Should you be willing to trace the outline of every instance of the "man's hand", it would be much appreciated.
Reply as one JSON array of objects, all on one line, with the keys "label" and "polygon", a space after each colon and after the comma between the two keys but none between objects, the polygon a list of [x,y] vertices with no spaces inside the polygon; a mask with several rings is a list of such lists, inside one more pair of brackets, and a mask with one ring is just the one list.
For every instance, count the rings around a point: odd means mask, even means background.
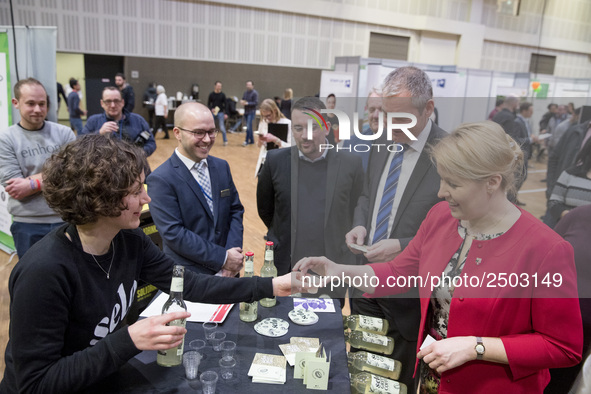
[{"label": "man's hand", "polygon": [[230,271],[223,268],[222,268],[221,272],[221,276],[224,277],[235,277],[237,273],[237,272]]},{"label": "man's hand", "polygon": [[244,100],[240,100],[240,103],[243,105],[247,105],[248,103],[248,101]]},{"label": "man's hand", "polygon": [[183,327],[179,326],[167,326],[166,324],[174,320],[181,319],[187,319],[191,314],[187,312],[173,312],[162,315],[154,316],[140,320],[128,327],[128,332],[136,348],[140,350],[165,350],[180,345],[187,330]]},{"label": "man's hand", "polygon": [[[350,244],[363,245],[367,234],[365,227],[361,226],[357,226],[347,233],[345,237],[346,243],[348,245]],[[362,252],[355,249],[349,248],[353,254],[361,254]]]},{"label": "man's hand", "polygon": [[109,133],[117,132],[119,129],[119,127],[117,123],[113,121],[109,121],[104,123],[101,127],[99,131],[99,133],[103,135]]},{"label": "man's hand", "polygon": [[40,189],[32,190],[31,188],[31,184],[29,179],[21,178],[12,178],[6,182],[7,185],[5,189],[8,194],[14,199],[19,200],[41,191]]},{"label": "man's hand", "polygon": [[400,241],[397,239],[385,239],[375,244],[368,247],[368,252],[364,254],[368,261],[374,263],[391,261],[400,253],[401,249]]},{"label": "man's hand", "polygon": [[227,251],[227,258],[225,263],[223,267],[222,266],[223,270],[234,272],[234,274],[238,273],[242,269],[243,265],[243,260],[242,249],[238,247],[234,247]]}]

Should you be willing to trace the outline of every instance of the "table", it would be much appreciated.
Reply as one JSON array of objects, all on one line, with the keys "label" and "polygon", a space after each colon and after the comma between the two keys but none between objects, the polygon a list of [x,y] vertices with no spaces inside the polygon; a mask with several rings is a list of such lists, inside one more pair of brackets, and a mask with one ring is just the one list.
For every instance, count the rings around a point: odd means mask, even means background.
[{"label": "table", "polygon": [[[337,307],[336,313],[318,313],[319,322],[311,326],[299,326],[289,320],[288,313],[293,307],[293,299],[286,297],[278,297],[276,306],[272,308],[259,307],[259,317],[256,322],[248,323],[239,320],[239,306],[235,305],[219,329],[227,334],[226,340],[231,340],[237,343],[236,361],[236,377],[228,381],[219,378],[216,392],[221,394],[238,392],[242,394],[251,393],[312,393],[317,391],[307,390],[301,379],[293,379],[293,368],[287,364],[286,383],[279,385],[252,383],[252,378],[246,375],[256,352],[281,355],[279,344],[289,343],[289,338],[293,336],[317,337],[332,354],[328,391],[343,394],[350,393],[350,388],[341,312]],[[186,381],[183,366],[167,368],[156,365],[156,351],[146,351],[141,353],[125,365],[119,372],[92,388],[87,392],[106,393],[124,392],[129,393],[182,393],[200,391],[200,383]],[[278,317],[290,322],[289,333],[276,339],[259,335],[254,330],[254,323],[268,317]],[[222,354],[215,351],[208,345],[199,369],[200,373],[206,370],[213,370],[219,373],[219,360]],[[188,322],[185,343],[185,351],[187,351],[189,342],[194,339],[204,339],[201,323]]]}]

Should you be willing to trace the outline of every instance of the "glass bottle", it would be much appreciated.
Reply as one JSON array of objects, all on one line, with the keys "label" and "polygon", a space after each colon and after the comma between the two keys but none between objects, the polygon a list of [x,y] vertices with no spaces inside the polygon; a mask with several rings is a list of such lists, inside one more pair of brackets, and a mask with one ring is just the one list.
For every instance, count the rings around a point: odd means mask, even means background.
[{"label": "glass bottle", "polygon": [[394,341],[391,337],[359,331],[344,332],[345,340],[352,346],[361,349],[379,353],[388,355],[392,354],[394,347]]},{"label": "glass bottle", "polygon": [[348,328],[352,330],[355,330],[368,332],[382,335],[386,335],[389,327],[388,321],[384,319],[362,315],[352,315],[348,316],[343,316],[343,322],[344,328]]},{"label": "glass bottle", "polygon": [[[251,322],[255,321],[258,317],[258,303],[259,302],[255,301],[251,303],[244,302],[240,303],[240,311],[239,315],[240,319],[245,322]],[[246,252],[244,277],[254,277],[254,252]]]},{"label": "glass bottle", "polygon": [[353,353],[351,352],[347,354],[350,373],[367,372],[395,380],[399,379],[402,365],[400,361],[392,359],[386,357],[363,351]]},{"label": "glass bottle", "polygon": [[356,374],[352,374],[350,378],[352,393],[367,394],[371,393],[374,394],[407,394],[407,388],[405,384],[393,380],[378,376],[365,372],[361,372]]},{"label": "glass bottle", "polygon": [[[187,309],[186,305],[183,299],[184,269],[184,266],[178,265],[173,266],[173,272],[170,289],[170,295],[168,299],[165,303],[162,309],[162,314],[180,311],[186,311]],[[183,342],[179,345],[169,349],[163,350],[158,350],[157,357],[157,365],[168,367],[179,365],[182,363],[182,359],[184,346],[184,337]],[[176,319],[166,325],[173,325],[185,327],[186,319]]]},{"label": "glass bottle", "polygon": [[[271,277],[273,278],[277,277],[277,270],[274,264],[273,241],[267,241],[265,250],[264,263],[260,273],[260,277]],[[270,298],[264,298],[260,300],[260,304],[264,307],[272,307],[276,305],[276,300],[275,296]]]}]

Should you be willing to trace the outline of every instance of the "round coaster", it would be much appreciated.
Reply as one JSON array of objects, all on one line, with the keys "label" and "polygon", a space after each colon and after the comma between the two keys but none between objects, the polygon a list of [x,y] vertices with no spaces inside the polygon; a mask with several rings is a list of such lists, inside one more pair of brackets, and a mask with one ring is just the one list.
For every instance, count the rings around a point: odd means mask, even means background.
[{"label": "round coaster", "polygon": [[279,337],[285,335],[288,331],[289,323],[283,319],[277,318],[267,318],[255,324],[254,328],[256,332],[264,336],[273,337]]},{"label": "round coaster", "polygon": [[288,314],[289,318],[295,323],[299,325],[311,325],[316,324],[319,320],[318,315],[312,311],[306,310],[301,308],[291,310]]}]

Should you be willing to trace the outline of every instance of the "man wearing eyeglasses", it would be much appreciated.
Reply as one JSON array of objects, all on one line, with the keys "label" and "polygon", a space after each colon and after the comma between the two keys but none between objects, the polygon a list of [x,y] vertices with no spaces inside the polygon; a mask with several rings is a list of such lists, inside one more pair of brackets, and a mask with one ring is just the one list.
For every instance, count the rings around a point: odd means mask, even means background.
[{"label": "man wearing eyeglasses", "polygon": [[102,114],[93,115],[89,117],[86,124],[79,135],[92,133],[111,134],[142,147],[146,155],[149,156],[156,150],[156,144],[152,133],[148,124],[143,117],[137,114],[129,112],[123,108],[125,104],[119,89],[112,86],[108,86],[102,91],[101,105],[104,111]]},{"label": "man wearing eyeglasses", "polygon": [[147,178],[148,189],[151,197],[150,210],[154,221],[163,239],[164,252],[177,262],[196,272],[226,276],[236,276],[242,267],[243,218],[244,210],[234,184],[228,163],[224,160],[208,155],[218,135],[212,111],[203,104],[191,102],[183,104],[176,109],[173,132],[179,144],[174,153]]}]

